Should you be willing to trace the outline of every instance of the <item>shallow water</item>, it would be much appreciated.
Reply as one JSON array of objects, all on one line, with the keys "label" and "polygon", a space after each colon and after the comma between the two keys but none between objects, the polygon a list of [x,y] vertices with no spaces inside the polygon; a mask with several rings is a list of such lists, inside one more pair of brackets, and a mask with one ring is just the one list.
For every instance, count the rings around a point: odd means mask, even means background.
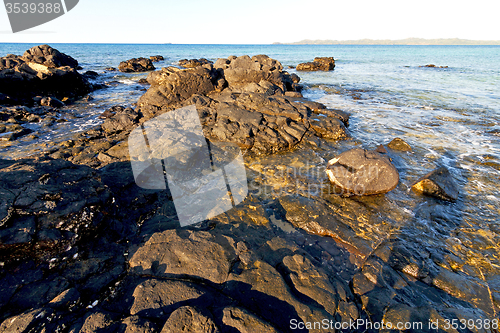
[{"label": "shallow water", "polygon": [[[120,61],[139,56],[163,55],[166,60],[155,64],[157,68],[175,64],[179,59],[204,57],[213,60],[231,55],[266,54],[281,61],[285,68],[321,56],[334,56],[336,60],[335,72],[298,73],[305,87],[304,96],[333,108],[349,111],[351,115],[349,130],[354,140],[338,142],[323,142],[318,148],[305,143],[292,152],[247,161],[255,195],[266,202],[286,193],[297,193],[298,189],[330,200],[324,169],[327,161],[344,150],[357,146],[373,149],[380,144],[386,144],[395,137],[401,137],[412,146],[412,152],[389,152],[400,173],[400,184],[393,192],[372,198],[343,199],[347,211],[360,204],[370,207],[365,228],[367,233],[405,235],[408,239],[417,238],[430,247],[447,249],[465,261],[463,267],[474,267],[466,272],[483,280],[496,279],[500,265],[500,161],[500,89],[500,47],[474,46],[332,46],[237,45],[103,45],[53,44],[55,48],[78,59],[84,70],[93,70],[101,74],[98,81],[106,83],[110,87],[92,93],[93,101],[76,103],[61,110],[61,118],[68,120],[48,130],[41,131],[36,140],[22,139],[10,146],[3,146],[0,155],[3,159],[21,157],[70,138],[73,134],[100,123],[96,116],[112,105],[132,105],[143,94],[146,87],[137,83],[140,78],[145,78],[147,74],[128,74],[104,71],[107,66],[117,67]],[[410,189],[411,184],[421,176],[440,165],[448,167],[460,187],[460,196],[456,203],[446,203],[416,195]],[[0,54],[20,54],[33,45],[23,44],[0,44]],[[281,181],[286,166],[303,172],[287,174],[288,180]],[[370,216],[377,216],[385,222],[379,225],[370,225]],[[428,68],[418,67],[431,63],[450,68]],[[67,117],[65,110],[71,110],[76,117]]]}]

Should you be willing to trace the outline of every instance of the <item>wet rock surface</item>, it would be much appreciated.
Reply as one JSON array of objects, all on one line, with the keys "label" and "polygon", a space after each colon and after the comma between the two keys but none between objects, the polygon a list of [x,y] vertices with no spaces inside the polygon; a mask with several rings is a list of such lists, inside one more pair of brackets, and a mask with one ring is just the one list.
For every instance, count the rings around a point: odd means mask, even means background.
[{"label": "wet rock surface", "polygon": [[83,96],[95,88],[81,75],[76,70],[78,64],[77,60],[54,49],[47,45],[40,45],[32,48],[26,51],[23,56],[9,55],[0,59],[0,89],[7,97],[3,97],[5,104],[32,104],[32,98],[38,95],[52,96],[61,99],[65,97],[76,98]]},{"label": "wet rock surface", "polygon": [[334,69],[335,67],[335,61],[333,57],[316,57],[313,62],[311,62],[301,63],[296,66],[297,71],[330,71]]},{"label": "wet rock surface", "polygon": [[412,186],[412,190],[418,193],[426,195],[431,196],[444,200],[450,201],[454,201],[458,199],[459,191],[458,187],[454,180],[452,176],[446,167],[440,167],[430,172],[415,182]]},{"label": "wet rock surface", "polygon": [[[320,322],[325,318],[339,324],[360,319],[372,323],[422,322],[422,331],[436,332],[428,327],[429,320],[439,320],[441,331],[446,331],[445,320],[481,320],[497,318],[500,308],[500,285],[498,277],[498,238],[493,230],[472,224],[469,216],[450,218],[447,210],[452,204],[414,195],[402,213],[394,202],[410,184],[404,159],[413,155],[394,152],[372,153],[377,163],[394,164],[401,175],[401,185],[385,195],[342,197],[331,186],[326,172],[326,161],[359,142],[335,140],[347,137],[348,113],[285,94],[296,90],[299,79],[282,71],[276,61],[262,56],[222,59],[217,66],[208,64],[185,70],[169,68],[149,74],[150,89],[136,107],[114,106],[100,115],[103,124],[62,143],[50,155],[61,159],[42,158],[0,162],[0,332],[168,332],[184,330],[210,332],[320,332],[313,327],[291,329],[291,322]],[[250,153],[245,156],[250,195],[232,210],[196,225],[181,228],[169,190],[150,190],[137,187],[128,157],[127,138],[130,130],[151,118],[179,107],[196,104],[206,137],[216,141],[236,142]],[[21,130],[28,124],[51,117],[56,121],[56,112],[50,107],[12,107],[0,109],[0,134]],[[345,164],[352,174],[357,166],[372,163],[363,149],[363,163]],[[371,331],[364,326],[353,331]]]},{"label": "wet rock surface", "polygon": [[397,170],[391,162],[388,157],[374,151],[368,151],[364,149],[357,148],[345,152],[329,161],[328,166],[326,171],[331,182],[340,189],[340,194],[345,195],[370,195],[386,193],[394,189],[399,184],[399,174]]},{"label": "wet rock surface", "polygon": [[102,220],[102,214],[101,210],[110,194],[100,181],[95,170],[84,166],[76,166],[69,162],[62,160],[49,160],[36,162],[30,160],[10,161],[2,160],[0,176],[1,180],[0,190],[3,199],[0,209],[0,226],[1,242],[0,249],[2,256],[10,260],[45,251],[49,254],[53,250],[68,248],[72,246],[86,234],[91,233],[93,229],[97,229]]},{"label": "wet rock surface", "polygon": [[[324,197],[295,195],[283,196],[277,201],[271,201],[262,209],[257,208],[260,203],[252,194],[235,209],[193,227],[181,228],[169,192],[137,188],[129,163],[114,162],[99,170],[92,186],[105,187],[104,206],[100,208],[101,220],[98,227],[72,245],[38,258],[7,262],[3,261],[0,276],[1,332],[9,332],[16,328],[53,331],[71,328],[84,331],[103,329],[113,332],[135,331],[166,332],[181,327],[212,332],[238,331],[289,332],[291,321],[320,321],[326,317],[337,323],[360,319],[374,322],[406,320],[427,323],[429,319],[485,319],[495,315],[497,304],[484,302],[494,283],[488,274],[489,283],[468,277],[456,270],[464,261],[448,250],[397,236],[398,223],[387,224],[370,201],[361,202],[331,194]],[[0,228],[4,234],[19,235],[11,227],[29,231],[29,217],[15,210]],[[92,169],[63,162],[73,172]],[[33,166],[42,169],[36,162],[23,162],[18,168]],[[11,161],[2,163],[2,171],[12,169],[14,165]],[[37,178],[34,189],[37,194],[44,189]],[[88,176],[83,176],[79,190],[85,182],[90,187]],[[9,205],[1,207],[3,214],[9,216]],[[63,176],[60,168],[54,168],[58,177]],[[279,221],[290,228],[277,227]],[[48,160],[47,165],[62,162]],[[87,222],[82,215],[76,221]],[[43,219],[39,213],[34,219]]]},{"label": "wet rock surface", "polygon": [[400,138],[395,138],[387,145],[390,149],[400,151],[410,151],[412,150],[410,145],[402,139]]}]

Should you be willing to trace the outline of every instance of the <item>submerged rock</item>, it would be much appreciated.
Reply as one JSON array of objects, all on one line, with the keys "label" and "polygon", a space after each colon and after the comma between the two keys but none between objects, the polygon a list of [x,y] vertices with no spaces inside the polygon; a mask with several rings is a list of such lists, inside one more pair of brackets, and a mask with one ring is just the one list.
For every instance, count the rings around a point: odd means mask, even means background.
[{"label": "submerged rock", "polygon": [[345,152],[333,159],[329,161],[326,172],[331,182],[341,190],[341,194],[346,195],[370,195],[386,193],[394,189],[399,182],[399,174],[397,170],[391,162],[388,157],[384,156],[379,153],[359,148],[355,148]]},{"label": "submerged rock", "polygon": [[388,145],[389,148],[393,150],[404,151],[412,151],[411,146],[402,139],[400,138],[394,138]]},{"label": "submerged rock", "polygon": [[458,187],[454,180],[452,176],[446,167],[440,167],[423,176],[412,185],[412,190],[418,193],[426,195],[431,196],[444,200],[450,201],[454,201],[458,199],[459,191]]},{"label": "submerged rock", "polygon": [[122,72],[142,72],[155,70],[155,68],[150,59],[146,59],[146,58],[141,57],[139,58],[135,58],[125,61],[121,62],[119,65],[118,70]]},{"label": "submerged rock", "polygon": [[335,67],[335,61],[333,57],[316,57],[313,62],[309,62],[303,63],[298,64],[296,68],[299,71],[330,71],[334,69]]},{"label": "submerged rock", "polygon": [[434,64],[426,64],[428,65],[420,66],[418,67],[433,68],[448,68],[448,66],[437,66]]}]

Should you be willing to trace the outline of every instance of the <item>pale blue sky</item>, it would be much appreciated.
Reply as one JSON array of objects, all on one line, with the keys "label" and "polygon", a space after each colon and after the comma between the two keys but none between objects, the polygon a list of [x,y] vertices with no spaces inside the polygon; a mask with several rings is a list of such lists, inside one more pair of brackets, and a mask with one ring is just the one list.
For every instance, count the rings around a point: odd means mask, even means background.
[{"label": "pale blue sky", "polygon": [[339,1],[325,0],[310,1],[256,0],[241,1],[217,0],[193,0],[175,1],[147,0],[139,1],[81,0],[71,12],[55,20],[21,33],[12,34],[5,9],[0,7],[0,42],[54,43],[59,42],[92,43],[160,43],[253,44],[264,44],[276,42],[292,42],[304,39],[335,39],[339,40],[369,38],[376,39],[400,39],[410,37],[433,38],[456,38],[491,40],[500,40],[500,30],[498,26],[498,4],[491,0],[477,0],[466,5],[462,2],[433,0],[409,1],[378,0]]}]

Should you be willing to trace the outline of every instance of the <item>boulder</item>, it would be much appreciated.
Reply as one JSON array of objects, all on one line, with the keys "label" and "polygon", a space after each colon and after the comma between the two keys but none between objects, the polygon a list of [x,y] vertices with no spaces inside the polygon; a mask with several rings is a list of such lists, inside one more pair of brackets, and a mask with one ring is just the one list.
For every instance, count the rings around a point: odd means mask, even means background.
[{"label": "boulder", "polygon": [[129,72],[140,72],[151,71],[155,70],[155,68],[150,59],[146,59],[146,58],[141,57],[139,58],[134,58],[120,63],[118,69],[119,71],[128,73]]},{"label": "boulder", "polygon": [[400,138],[394,138],[388,145],[389,148],[393,150],[404,151],[412,151],[411,146],[402,139]]},{"label": "boulder", "polygon": [[164,60],[164,57],[160,55],[156,55],[154,56],[150,56],[150,60],[153,62],[159,62]]},{"label": "boulder", "polygon": [[396,187],[399,181],[399,174],[397,170],[391,162],[389,158],[379,153],[359,148],[355,148],[344,152],[328,162],[326,172],[332,184],[340,189],[342,195],[370,195],[386,193],[390,191]]},{"label": "boulder", "polygon": [[94,80],[98,78],[99,76],[99,74],[97,72],[93,71],[87,71],[82,75],[85,76],[85,77],[90,79],[94,79]]},{"label": "boulder", "polygon": [[440,167],[425,175],[415,182],[412,186],[412,190],[417,193],[435,197],[443,200],[450,201],[454,201],[458,199],[459,191],[458,187],[449,171],[446,167]]},{"label": "boulder", "polygon": [[79,74],[76,69],[78,62],[74,59],[46,45],[42,45],[30,49],[22,56],[9,55],[0,59],[0,91],[9,97],[3,100],[7,102],[22,104],[32,104],[35,96],[40,95],[51,96],[61,99],[65,97],[77,98],[86,94],[95,88],[88,82],[86,78]]},{"label": "boulder", "polygon": [[333,57],[316,57],[313,62],[309,62],[303,63],[298,64],[296,68],[297,71],[330,71],[334,69],[335,67],[335,61]]},{"label": "boulder", "polygon": [[53,107],[55,108],[59,108],[65,106],[65,104],[61,101],[54,97],[45,97],[40,100],[40,105],[45,106]]},{"label": "boulder", "polygon": [[179,66],[186,68],[193,68],[204,65],[209,64],[213,64],[213,62],[208,60],[204,58],[199,58],[201,59],[193,59],[187,60],[189,59],[183,59],[179,60]]},{"label": "boulder", "polygon": [[283,67],[280,62],[265,55],[258,55],[251,57],[245,55],[238,57],[230,57],[226,59],[219,59],[215,62],[214,67],[223,71],[225,80],[226,80],[230,88],[240,88],[250,83],[260,83],[262,80],[267,81],[279,87],[283,92],[288,91],[293,91],[293,79],[287,72],[283,72]]},{"label": "boulder", "polygon": [[25,52],[22,58],[27,62],[32,62],[46,66],[50,68],[57,68],[67,66],[77,70],[78,66],[78,61],[70,56],[60,52],[56,49],[54,49],[47,44],[33,47]]}]

